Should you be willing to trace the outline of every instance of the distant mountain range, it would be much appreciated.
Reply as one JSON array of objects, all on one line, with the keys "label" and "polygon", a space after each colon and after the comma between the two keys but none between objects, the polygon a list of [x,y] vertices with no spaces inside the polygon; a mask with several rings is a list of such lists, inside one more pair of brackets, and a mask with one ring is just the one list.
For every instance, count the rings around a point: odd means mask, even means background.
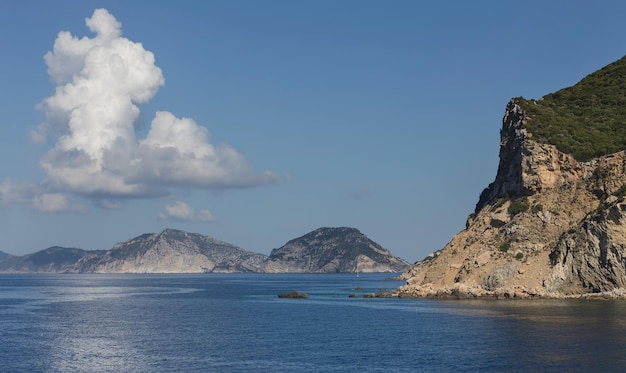
[{"label": "distant mountain range", "polygon": [[321,228],[290,241],[282,247],[273,250],[270,256],[250,251],[208,236],[171,229],[154,234],[145,234],[117,244],[109,250],[91,251],[76,248],[52,247],[28,255],[14,256],[0,251],[0,272],[7,273],[285,273],[400,272],[409,268],[409,263],[396,257],[354,228]]}]

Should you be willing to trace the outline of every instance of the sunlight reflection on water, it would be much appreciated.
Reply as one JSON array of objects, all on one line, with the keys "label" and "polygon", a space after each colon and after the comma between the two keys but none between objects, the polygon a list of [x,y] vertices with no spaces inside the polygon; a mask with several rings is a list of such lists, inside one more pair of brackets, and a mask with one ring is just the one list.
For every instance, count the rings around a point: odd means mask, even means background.
[{"label": "sunlight reflection on water", "polygon": [[[0,345],[0,358],[8,371],[141,372],[166,371],[342,371],[374,372],[455,371],[615,371],[626,365],[626,302],[612,301],[535,300],[497,301],[446,301],[427,299],[382,299],[348,298],[358,284],[361,294],[397,284],[381,281],[381,276],[361,276],[358,280],[351,276],[333,275],[318,276],[308,275],[136,276],[0,276],[0,340],[10,342]],[[307,291],[310,299],[281,299],[275,295],[288,290]]]}]

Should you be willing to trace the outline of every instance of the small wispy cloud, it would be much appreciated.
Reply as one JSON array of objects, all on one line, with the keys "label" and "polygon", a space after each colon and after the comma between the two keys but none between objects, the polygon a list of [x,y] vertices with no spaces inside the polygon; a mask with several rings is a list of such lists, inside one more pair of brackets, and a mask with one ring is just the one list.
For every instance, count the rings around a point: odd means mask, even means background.
[{"label": "small wispy cloud", "polygon": [[84,213],[88,211],[87,206],[72,201],[71,197],[61,193],[43,193],[35,196],[32,200],[31,206],[35,209],[42,212],[75,212]]},{"label": "small wispy cloud", "polygon": [[39,186],[34,184],[14,181],[9,179],[5,179],[0,184],[0,206],[6,206],[12,204],[25,204],[38,211],[43,212],[74,212],[85,213],[89,209],[83,204],[77,203],[71,195],[63,193],[53,192],[47,192]]},{"label": "small wispy cloud", "polygon": [[172,220],[183,221],[210,222],[215,220],[214,216],[211,213],[208,209],[202,209],[197,212],[196,213],[195,209],[186,203],[181,201],[177,201],[172,204],[165,205],[163,209],[166,211],[159,214],[159,219],[165,220],[174,219]]},{"label": "small wispy cloud", "polygon": [[0,206],[6,206],[11,204],[20,203],[27,203],[31,200],[34,193],[33,186],[27,183],[19,182],[9,179],[4,179],[0,184]]}]

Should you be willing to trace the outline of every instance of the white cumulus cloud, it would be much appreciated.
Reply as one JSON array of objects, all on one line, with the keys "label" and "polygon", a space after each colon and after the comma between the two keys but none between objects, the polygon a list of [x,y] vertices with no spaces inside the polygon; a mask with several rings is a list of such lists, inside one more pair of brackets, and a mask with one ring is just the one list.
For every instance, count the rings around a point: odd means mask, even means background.
[{"label": "white cumulus cloud", "polygon": [[165,212],[159,214],[159,218],[163,220],[171,219],[181,221],[198,221],[205,222],[214,221],[215,219],[211,213],[208,209],[202,209],[197,212],[196,213],[195,209],[186,203],[181,201],[176,201],[175,203],[164,206]]},{"label": "white cumulus cloud", "polygon": [[220,189],[248,187],[276,182],[279,178],[271,171],[259,172],[241,153],[228,144],[211,145],[209,130],[188,118],[179,118],[165,110],[157,113],[145,138],[136,138],[135,123],[140,113],[138,105],[148,102],[165,82],[161,69],[155,65],[155,55],[140,44],[122,36],[121,24],[106,9],[97,9],[85,24],[96,36],[79,38],[68,32],[59,32],[52,49],[45,56],[49,77],[57,85],[53,95],[43,100],[39,107],[46,113],[46,121],[30,132],[31,139],[39,143],[52,140],[54,144],[42,158],[40,164],[46,175],[47,196],[41,196],[36,206],[48,206],[47,210],[76,209],[70,202],[64,203],[61,197],[69,194],[95,199],[162,196],[170,193],[170,188],[185,187],[216,190]]}]

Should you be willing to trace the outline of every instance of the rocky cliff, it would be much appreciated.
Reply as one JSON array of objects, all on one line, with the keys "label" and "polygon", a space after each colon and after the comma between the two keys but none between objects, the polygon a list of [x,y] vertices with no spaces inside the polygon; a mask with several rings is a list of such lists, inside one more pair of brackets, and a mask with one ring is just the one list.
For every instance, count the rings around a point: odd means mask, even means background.
[{"label": "rocky cliff", "polygon": [[[522,105],[542,105],[541,101],[511,100],[506,108],[501,131],[500,158],[496,179],[481,194],[475,210],[467,220],[466,229],[457,234],[445,247],[412,266],[403,276],[408,282],[397,291],[400,296],[435,297],[532,297],[536,296],[563,297],[594,293],[622,297],[626,281],[626,167],[626,154],[622,151],[593,158],[584,162],[577,160],[572,154],[566,153],[529,130],[543,125],[551,119],[534,117]],[[617,118],[616,126],[624,127],[626,118]],[[583,145],[585,139],[577,139]]]},{"label": "rocky cliff", "polygon": [[312,273],[319,272],[323,273],[336,272],[401,272],[407,269],[409,265],[406,261],[396,257],[379,245],[368,238],[357,229],[344,227],[340,228],[321,228],[288,242],[280,248],[272,250],[266,266],[266,272],[307,272]]}]

